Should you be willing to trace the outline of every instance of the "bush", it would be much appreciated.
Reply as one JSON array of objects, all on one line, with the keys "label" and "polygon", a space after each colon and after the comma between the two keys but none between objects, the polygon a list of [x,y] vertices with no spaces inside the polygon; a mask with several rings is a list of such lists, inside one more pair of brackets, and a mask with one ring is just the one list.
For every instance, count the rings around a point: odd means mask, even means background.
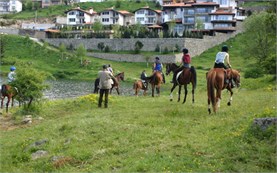
[{"label": "bush", "polygon": [[263,76],[263,74],[262,70],[257,67],[253,67],[251,68],[246,70],[244,76],[246,78],[258,78]]},{"label": "bush", "polygon": [[104,49],[104,52],[110,52],[110,47],[106,45]]}]

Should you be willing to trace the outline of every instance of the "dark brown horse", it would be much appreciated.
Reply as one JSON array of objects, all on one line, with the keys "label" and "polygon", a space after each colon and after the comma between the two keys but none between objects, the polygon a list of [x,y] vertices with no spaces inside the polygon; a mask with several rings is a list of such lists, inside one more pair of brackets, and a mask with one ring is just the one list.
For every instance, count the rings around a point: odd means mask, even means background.
[{"label": "dark brown horse", "polygon": [[144,97],[146,94],[147,89],[144,85],[142,81],[143,80],[138,80],[136,81],[135,81],[133,85],[133,89],[135,90],[135,95],[138,96],[138,92],[141,90],[145,91],[143,93]]},{"label": "dark brown horse", "polygon": [[[115,88],[119,96],[120,92],[119,91],[119,83],[120,81],[124,81],[124,72],[121,72],[114,76],[115,78],[113,80],[112,88],[110,90],[110,95],[112,92],[113,88]],[[95,81],[94,86],[94,93],[98,93],[99,89],[99,79],[98,77]]]},{"label": "dark brown horse", "polygon": [[[191,83],[192,85],[192,101],[194,104],[194,92],[196,88],[197,82],[197,75],[194,66],[191,66],[191,68],[186,68],[181,71],[176,77],[177,77],[176,82],[177,80],[177,83],[173,83],[173,85],[171,89],[170,97],[170,101],[174,100],[173,99],[173,94],[172,94],[176,86],[179,86],[178,97],[178,102],[180,101],[181,89],[182,85],[184,85],[185,94],[184,97],[183,104],[184,102],[185,104],[188,91],[187,89],[187,85]],[[169,75],[171,71],[173,72],[178,68],[180,68],[174,63],[168,63],[170,64],[166,64],[166,75]]]},{"label": "dark brown horse", "polygon": [[[240,72],[236,70],[232,69],[227,69],[225,72],[225,69],[221,68],[216,68],[212,69],[208,72],[207,73],[206,80],[207,78],[207,85],[208,105],[208,109],[209,115],[211,112],[210,103],[212,103],[213,111],[215,114],[220,106],[220,104],[221,94],[222,90],[227,89],[229,92],[230,90],[230,97],[228,102],[227,105],[230,106],[231,104],[233,93],[231,85],[231,79],[235,82],[236,86],[239,87],[240,85]],[[229,83],[227,83],[225,82],[226,78],[230,81]]]},{"label": "dark brown horse", "polygon": [[149,84],[151,84],[152,93],[152,97],[154,97],[155,90],[155,88],[158,95],[159,97],[160,95],[160,89],[161,85],[163,82],[163,77],[161,72],[157,71],[156,71],[149,77],[147,77],[147,79],[149,82]]},{"label": "dark brown horse", "polygon": [[11,85],[4,84],[6,85],[2,85],[1,92],[1,109],[3,109],[4,99],[7,98],[6,107],[6,112],[8,112],[8,109],[10,101],[11,101],[11,105],[13,108],[14,103],[14,99],[18,94],[18,92],[16,88],[11,86]]}]

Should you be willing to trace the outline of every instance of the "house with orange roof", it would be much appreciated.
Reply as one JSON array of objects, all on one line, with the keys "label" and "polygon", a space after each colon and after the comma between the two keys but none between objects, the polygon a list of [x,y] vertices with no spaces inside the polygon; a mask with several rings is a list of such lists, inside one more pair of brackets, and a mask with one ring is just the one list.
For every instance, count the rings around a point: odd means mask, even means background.
[{"label": "house with orange roof", "polygon": [[112,25],[117,24],[122,26],[126,26],[134,24],[134,15],[131,13],[125,10],[116,10],[113,8],[108,8],[98,13],[99,18],[101,23],[104,25]]},{"label": "house with orange roof", "polygon": [[97,12],[96,12],[91,8],[87,11],[82,9],[79,7],[65,11],[65,12],[67,15],[67,25],[79,25],[90,24],[94,23],[97,17]]},{"label": "house with orange roof", "polygon": [[155,10],[151,9],[147,6],[148,7],[143,7],[138,9],[134,11],[135,17],[135,23],[139,23],[143,25],[149,26],[154,25],[159,25],[161,22],[161,17],[162,11],[160,10]]}]

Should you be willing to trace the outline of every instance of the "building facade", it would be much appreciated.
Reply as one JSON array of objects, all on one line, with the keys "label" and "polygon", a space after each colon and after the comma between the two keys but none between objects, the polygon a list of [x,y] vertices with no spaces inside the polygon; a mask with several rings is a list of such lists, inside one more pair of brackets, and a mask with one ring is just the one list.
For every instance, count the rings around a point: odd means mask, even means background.
[{"label": "building facade", "polygon": [[22,2],[18,0],[1,0],[0,3],[0,14],[5,14],[14,13],[21,12],[22,10]]}]

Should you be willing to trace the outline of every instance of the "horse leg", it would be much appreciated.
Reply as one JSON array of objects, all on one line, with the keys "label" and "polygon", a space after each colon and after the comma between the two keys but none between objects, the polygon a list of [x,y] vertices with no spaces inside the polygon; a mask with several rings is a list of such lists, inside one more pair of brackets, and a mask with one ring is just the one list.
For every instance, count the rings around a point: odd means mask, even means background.
[{"label": "horse leg", "polygon": [[170,97],[170,101],[173,101],[173,94],[172,94],[174,90],[177,85],[174,83],[172,89],[171,87]]},{"label": "horse leg", "polygon": [[183,104],[186,102],[187,92],[188,94],[187,85],[184,85],[185,92],[184,101],[183,99]]},{"label": "horse leg", "polygon": [[210,98],[208,98],[208,111],[210,115],[211,113],[211,109],[210,102]]},{"label": "horse leg", "polygon": [[8,109],[9,103],[11,98],[10,97],[6,97],[8,98],[6,105],[6,111],[8,114]]},{"label": "horse leg", "polygon": [[233,93],[232,89],[229,89],[230,93],[230,97],[228,102],[227,105],[230,106],[231,106],[232,98]]},{"label": "horse leg", "polygon": [[154,92],[155,88],[155,86],[156,85],[152,84],[152,97],[154,97],[154,94],[155,90]]},{"label": "horse leg", "polygon": [[3,104],[5,96],[4,98],[2,95],[1,100],[1,109],[3,109]]},{"label": "horse leg", "polygon": [[156,89],[158,97],[159,95],[160,97],[160,86],[157,86]]},{"label": "horse leg", "polygon": [[192,103],[196,102],[195,101],[194,96],[194,88],[196,87],[192,86]]},{"label": "horse leg", "polygon": [[119,90],[119,89],[120,88],[116,87],[117,94],[120,95]]},{"label": "horse leg", "polygon": [[178,96],[178,102],[180,102],[181,89],[181,85],[179,85]]}]

